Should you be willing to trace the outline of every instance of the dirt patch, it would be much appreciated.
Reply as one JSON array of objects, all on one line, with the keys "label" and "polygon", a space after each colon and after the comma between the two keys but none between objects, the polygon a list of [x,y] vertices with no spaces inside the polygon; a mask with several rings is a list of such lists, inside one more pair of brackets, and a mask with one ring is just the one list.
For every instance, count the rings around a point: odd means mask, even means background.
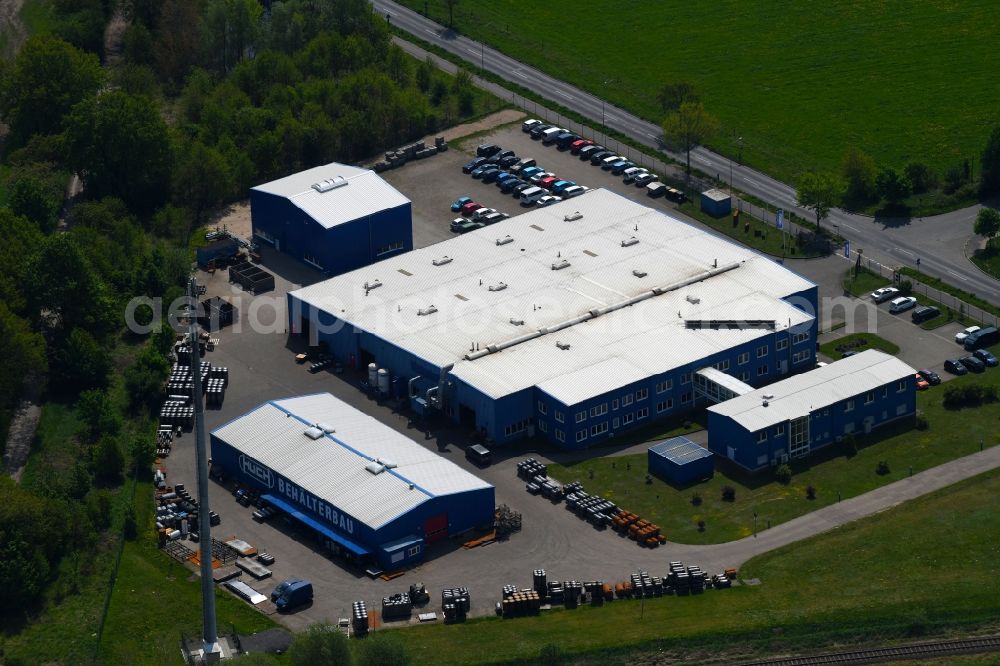
[{"label": "dirt patch", "polygon": [[30,453],[31,447],[40,418],[39,393],[40,381],[30,381],[26,382],[26,394],[23,400],[19,404],[10,424],[3,456],[4,469],[16,482],[20,481],[21,475]]},{"label": "dirt patch", "polygon": [[103,43],[105,66],[112,67],[121,61],[123,50],[123,43],[124,31],[129,27],[122,8],[120,4],[111,19],[105,27]]},{"label": "dirt patch", "polygon": [[207,230],[212,229],[226,230],[235,236],[249,240],[252,234],[249,198],[228,206],[214,215],[204,228]]},{"label": "dirt patch", "polygon": [[5,58],[9,58],[16,54],[21,44],[26,39],[26,31],[20,15],[24,0],[0,0],[0,37],[1,55]]},{"label": "dirt patch", "polygon": [[491,130],[503,125],[520,119],[525,116],[524,112],[514,109],[504,109],[474,122],[457,125],[444,130],[438,134],[426,137],[425,142],[429,145],[433,145],[434,136],[443,136],[445,140],[450,142],[456,139],[486,130]]}]

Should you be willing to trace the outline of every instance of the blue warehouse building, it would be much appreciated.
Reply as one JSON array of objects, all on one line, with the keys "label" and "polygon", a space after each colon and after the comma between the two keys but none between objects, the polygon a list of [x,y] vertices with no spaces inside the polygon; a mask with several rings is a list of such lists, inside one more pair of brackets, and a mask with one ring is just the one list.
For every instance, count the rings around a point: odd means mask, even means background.
[{"label": "blue warehouse building", "polygon": [[251,188],[251,220],[254,237],[329,275],[337,275],[413,249],[411,202],[373,171],[336,163],[330,163]]},{"label": "blue warehouse building", "polygon": [[699,406],[728,398],[815,367],[817,287],[765,256],[606,190],[597,190],[289,293],[289,330],[326,343],[333,354],[348,363],[368,367],[372,380],[380,369],[417,413],[432,413],[468,426],[498,445],[538,434],[563,448],[584,448],[659,419],[677,418]]},{"label": "blue warehouse building", "polygon": [[896,358],[875,350],[866,351],[811,371],[738,396],[708,408],[709,449],[749,470],[756,470],[783,463],[839,441],[851,434],[862,435],[893,421],[915,416],[916,410],[915,370]]},{"label": "blue warehouse building", "polygon": [[679,436],[658,443],[647,448],[647,463],[649,472],[669,482],[682,485],[694,483],[710,478],[714,473],[714,459],[711,452],[685,437]]},{"label": "blue warehouse building", "polygon": [[314,533],[329,550],[359,564],[397,569],[423,559],[426,546],[477,527],[491,527],[495,508],[494,487],[383,424],[326,393],[270,401],[213,431],[210,438],[213,474],[221,474],[259,491],[263,500],[292,517]]}]

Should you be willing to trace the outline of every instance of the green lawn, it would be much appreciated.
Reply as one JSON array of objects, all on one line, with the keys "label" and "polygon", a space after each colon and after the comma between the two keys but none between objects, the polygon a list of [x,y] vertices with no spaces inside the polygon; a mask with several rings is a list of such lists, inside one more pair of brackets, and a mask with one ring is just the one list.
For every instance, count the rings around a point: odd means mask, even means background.
[{"label": "green lawn", "polygon": [[891,279],[880,276],[864,268],[859,269],[856,276],[854,268],[850,268],[846,272],[842,282],[844,290],[857,297],[861,297],[867,299],[872,292],[879,288],[891,285]]},{"label": "green lawn", "polygon": [[[931,424],[927,431],[911,430],[909,423],[887,426],[884,433],[875,432],[867,439],[860,437],[858,454],[849,457],[843,447],[835,444],[791,465],[795,476],[787,486],[774,481],[769,471],[754,476],[741,471],[723,461],[717,461],[715,475],[711,480],[685,488],[674,487],[653,476],[648,484],[646,454],[596,458],[567,466],[550,465],[549,474],[562,482],[581,481],[587,491],[600,494],[660,526],[669,540],[686,544],[721,543],[753,534],[753,513],[758,512],[758,530],[778,524],[838,501],[838,496],[848,498],[908,476],[912,466],[913,474],[978,450],[980,438],[987,447],[1000,443],[995,424],[1000,416],[1000,402],[971,411],[948,411],[941,406],[942,387],[918,394],[918,408]],[[985,382],[1000,386],[1000,371],[978,375],[969,375],[951,380],[958,383]],[[735,502],[722,501],[722,488],[728,484],[736,490]],[[874,472],[878,461],[888,461],[891,472],[883,477]],[[810,484],[816,488],[816,499],[808,500],[805,491]],[[695,492],[701,496],[700,506],[691,502]],[[697,526],[699,519],[707,523],[703,532]]]},{"label": "green lawn", "polygon": [[[911,639],[951,628],[990,625],[1000,621],[1000,578],[990,575],[996,558],[995,534],[1000,533],[1000,513],[985,499],[1000,494],[1000,472],[993,471],[876,515],[751,560],[741,569],[741,579],[758,578],[762,584],[706,593],[700,596],[613,602],[602,607],[546,612],[540,617],[509,620],[483,618],[460,625],[421,626],[400,630],[416,663],[525,663],[538,656],[543,645],[553,644],[569,655],[606,651],[592,663],[644,663],[641,652],[666,653],[688,663],[729,654],[728,662],[806,647],[836,649],[870,640]],[[629,572],[609,565],[609,574],[626,579]]]},{"label": "green lawn", "polygon": [[[910,267],[901,267],[899,270],[902,275],[917,280],[926,285],[949,294],[971,305],[1000,317],[1000,308],[980,298],[973,294],[948,284],[939,278],[920,273]],[[1000,276],[1000,252],[994,252],[987,260],[992,260],[995,264],[993,276]],[[985,255],[979,255],[973,258],[973,262],[985,269],[978,259]]]},{"label": "green lawn", "polygon": [[[732,217],[728,215],[721,218],[712,217],[700,209],[700,201],[694,200],[677,207],[680,212],[704,223],[711,228],[747,246],[772,256],[783,257],[805,258],[819,256],[815,251],[803,251],[792,234],[783,234],[771,224],[749,216],[744,212],[738,227],[733,228]],[[744,225],[749,220],[749,231]]]},{"label": "green lawn", "polygon": [[991,247],[987,251],[976,254],[970,260],[979,268],[995,278],[1000,279],[1000,251]]},{"label": "green lawn", "polygon": [[[179,660],[179,643],[181,632],[196,636],[201,628],[200,583],[192,571],[159,551],[156,546],[153,519],[152,486],[143,483],[136,492],[137,521],[141,535],[137,541],[126,544],[116,585],[112,596],[101,648],[102,663],[178,664]],[[275,626],[274,622],[228,593],[218,591],[216,595],[218,628],[220,632],[227,632],[234,625],[240,633],[251,633]]]},{"label": "green lawn", "polygon": [[[1000,93],[988,66],[1000,20],[991,1],[977,0],[963,3],[959,12],[952,3],[864,2],[860,0],[820,5],[787,1],[742,3],[732,0],[713,3],[662,2],[630,7],[609,21],[604,0],[557,0],[542,11],[527,11],[515,0],[490,2],[460,2],[455,7],[456,29],[656,122],[663,116],[655,97],[662,83],[685,80],[695,84],[707,108],[721,120],[721,130],[709,146],[727,154],[738,154],[736,136],[742,137],[742,160],[787,182],[807,169],[838,169],[846,147],[856,145],[874,156],[879,165],[901,166],[910,160],[923,160],[940,172],[963,159],[978,155],[995,120]],[[432,18],[447,25],[446,0],[403,0],[407,6],[422,12],[426,3]],[[566,29],[569,16],[575,26],[591,26],[591,32]]]},{"label": "green lawn", "polygon": [[876,335],[868,333],[853,333],[820,345],[820,352],[826,356],[835,360],[842,358],[842,351],[838,351],[837,347],[843,347],[845,351],[851,350],[860,351],[867,349],[877,349],[891,355],[899,353],[899,346]]}]

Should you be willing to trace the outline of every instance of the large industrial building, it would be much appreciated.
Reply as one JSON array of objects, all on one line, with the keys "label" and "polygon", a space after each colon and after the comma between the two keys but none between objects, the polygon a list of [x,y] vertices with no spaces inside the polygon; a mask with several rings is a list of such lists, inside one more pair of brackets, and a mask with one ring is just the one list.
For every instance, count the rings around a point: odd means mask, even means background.
[{"label": "large industrial building", "polygon": [[916,411],[915,370],[900,360],[876,350],[867,350],[828,365],[735,397],[708,408],[708,446],[713,452],[730,459],[747,469],[754,470],[785,462],[837,441],[852,433],[865,434],[892,421],[913,416]]},{"label": "large industrial building", "polygon": [[261,498],[315,532],[325,545],[335,553],[362,564],[375,563],[384,568],[398,568],[422,559],[426,545],[473,528],[492,526],[495,506],[494,487],[326,392],[269,402],[211,432],[212,474],[232,478],[262,493]]},{"label": "large industrial building", "polygon": [[767,257],[606,190],[593,190],[584,195],[289,293],[290,328],[327,344],[331,352],[348,363],[385,369],[409,395],[413,409],[437,411],[501,444],[538,433],[565,448],[582,448],[659,419],[678,416],[707,401],[719,401],[815,366],[817,286]]},{"label": "large industrial building", "polygon": [[251,220],[254,237],[329,275],[337,275],[410,250],[413,246],[411,202],[374,172],[343,164],[330,163],[251,188]]}]

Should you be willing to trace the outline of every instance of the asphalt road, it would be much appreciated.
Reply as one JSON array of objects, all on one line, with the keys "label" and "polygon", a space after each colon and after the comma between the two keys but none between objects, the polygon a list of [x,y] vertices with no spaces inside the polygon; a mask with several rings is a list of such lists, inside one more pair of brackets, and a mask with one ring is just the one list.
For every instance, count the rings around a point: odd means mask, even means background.
[{"label": "asphalt road", "polygon": [[[841,235],[851,241],[852,250],[863,249],[864,255],[886,265],[915,267],[918,257],[922,271],[1000,305],[1000,282],[985,275],[965,257],[979,205],[940,215],[924,218],[882,220],[838,210],[832,210],[824,224],[836,227]],[[580,114],[628,136],[654,151],[665,152],[672,158],[684,162],[684,155],[660,149],[661,129],[656,125],[607,103],[602,99],[535,69],[481,43],[449,30],[420,14],[389,0],[371,0],[377,13],[389,16],[392,24],[420,38]],[[733,163],[729,159],[700,146],[691,153],[692,166],[728,182],[731,173],[734,187],[807,219],[814,219],[811,212],[796,205],[794,188],[747,166]],[[509,91],[503,97],[513,97]]]}]

